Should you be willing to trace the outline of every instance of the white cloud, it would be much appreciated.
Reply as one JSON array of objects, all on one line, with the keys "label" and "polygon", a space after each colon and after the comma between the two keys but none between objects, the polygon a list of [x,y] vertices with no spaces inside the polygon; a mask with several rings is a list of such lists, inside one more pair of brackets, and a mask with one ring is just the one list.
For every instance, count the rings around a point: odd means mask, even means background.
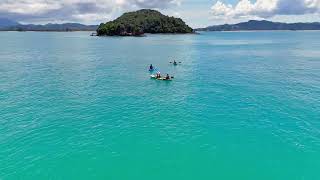
[{"label": "white cloud", "polygon": [[92,21],[98,20],[97,21],[104,19],[105,22],[107,17],[110,18],[112,14],[116,14],[116,12],[121,12],[129,10],[133,10],[143,8],[155,8],[160,9],[167,8],[171,6],[175,6],[180,4],[182,0],[0,0],[0,17],[5,17],[16,20],[25,21],[70,21],[85,21],[89,22],[92,17]]},{"label": "white cloud", "polygon": [[252,18],[267,18],[272,17],[278,15],[301,15],[319,13],[320,11],[320,0],[256,0],[255,2],[248,0],[241,0],[234,6],[230,4],[224,3],[219,0],[211,7],[212,13],[215,18],[230,19],[251,17]]},{"label": "white cloud", "polygon": [[178,4],[181,2],[178,0],[121,0],[124,1],[128,5],[140,7],[145,8],[163,8],[173,4]]},{"label": "white cloud", "polygon": [[29,1],[17,0],[15,1],[10,1],[2,2],[0,5],[0,10],[1,12],[5,12],[21,14],[40,14],[48,11],[55,10],[61,8],[61,4],[57,2],[53,1],[46,1],[42,0],[36,1]]}]

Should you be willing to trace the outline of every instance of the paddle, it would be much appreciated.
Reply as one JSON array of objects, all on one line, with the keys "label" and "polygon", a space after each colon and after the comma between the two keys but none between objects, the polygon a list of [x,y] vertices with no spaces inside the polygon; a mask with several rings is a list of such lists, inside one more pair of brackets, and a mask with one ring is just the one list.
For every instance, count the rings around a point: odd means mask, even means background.
[{"label": "paddle", "polygon": [[155,68],[151,69],[149,68],[150,73],[152,71],[158,71],[158,69],[154,67]]}]

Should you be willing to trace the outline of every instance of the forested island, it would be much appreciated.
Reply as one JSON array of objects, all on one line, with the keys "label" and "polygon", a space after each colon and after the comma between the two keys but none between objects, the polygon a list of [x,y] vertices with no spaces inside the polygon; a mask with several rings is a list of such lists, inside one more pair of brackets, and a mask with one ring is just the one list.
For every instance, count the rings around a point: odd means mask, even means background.
[{"label": "forested island", "polygon": [[179,34],[192,33],[193,29],[187,25],[182,19],[173,17],[166,16],[155,10],[143,9],[138,11],[125,13],[121,16],[113,21],[105,23],[101,23],[97,30],[97,35],[100,36],[139,36],[145,33],[153,33],[151,34],[160,33],[168,33]]},{"label": "forested island", "polygon": [[268,30],[294,30],[292,31],[299,30],[320,30],[320,23],[316,22],[312,23],[289,23],[273,22],[264,20],[260,21],[254,20],[249,20],[251,21],[234,24],[226,24],[222,25],[210,26],[209,27],[196,29],[198,31],[247,31]]}]

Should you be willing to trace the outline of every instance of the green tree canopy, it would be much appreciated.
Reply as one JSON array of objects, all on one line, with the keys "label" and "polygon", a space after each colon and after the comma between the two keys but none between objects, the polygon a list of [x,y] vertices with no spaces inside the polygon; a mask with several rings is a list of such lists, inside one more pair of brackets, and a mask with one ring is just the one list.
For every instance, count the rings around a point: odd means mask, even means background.
[{"label": "green tree canopy", "polygon": [[125,13],[121,16],[115,20],[105,23],[101,23],[96,33],[100,36],[108,35],[106,36],[136,36],[141,35],[145,33],[192,33],[193,29],[184,23],[183,19],[166,16],[157,11],[147,9],[143,9],[138,11]]}]

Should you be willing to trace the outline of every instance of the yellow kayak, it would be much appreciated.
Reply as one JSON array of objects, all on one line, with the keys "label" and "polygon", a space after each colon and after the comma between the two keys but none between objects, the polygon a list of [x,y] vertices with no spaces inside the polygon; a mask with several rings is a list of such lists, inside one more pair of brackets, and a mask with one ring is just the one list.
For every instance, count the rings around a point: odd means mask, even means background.
[{"label": "yellow kayak", "polygon": [[150,78],[153,79],[167,81],[172,81],[172,79],[160,78],[156,78],[156,75],[150,75]]}]

